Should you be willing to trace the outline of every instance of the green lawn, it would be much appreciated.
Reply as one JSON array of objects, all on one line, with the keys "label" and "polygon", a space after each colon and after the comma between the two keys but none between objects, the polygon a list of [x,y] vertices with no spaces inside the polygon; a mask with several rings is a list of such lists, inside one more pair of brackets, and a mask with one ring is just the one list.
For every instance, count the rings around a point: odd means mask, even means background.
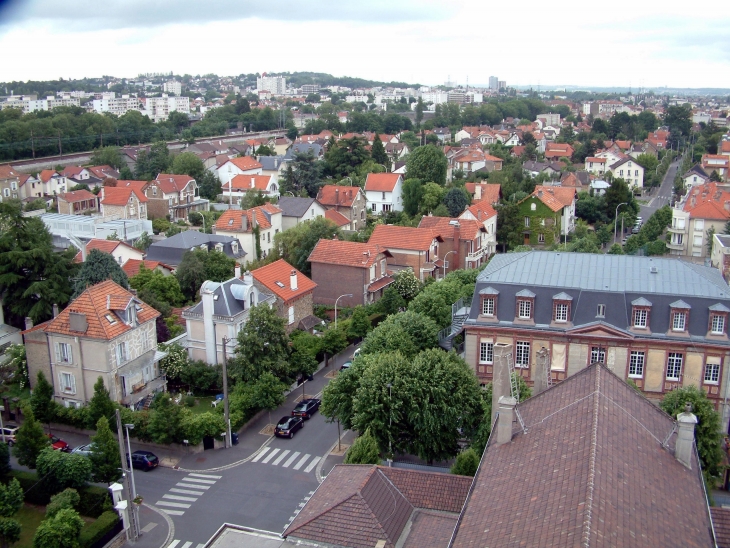
[{"label": "green lawn", "polygon": [[210,411],[215,411],[215,408],[210,403],[216,398],[213,396],[206,396],[202,397],[196,396],[196,400],[200,403],[189,409],[196,415],[204,413]]},{"label": "green lawn", "polygon": [[45,516],[45,507],[24,504],[17,514],[13,517],[21,523],[21,531],[20,540],[12,546],[18,548],[32,548],[33,542],[33,537],[37,528]]}]

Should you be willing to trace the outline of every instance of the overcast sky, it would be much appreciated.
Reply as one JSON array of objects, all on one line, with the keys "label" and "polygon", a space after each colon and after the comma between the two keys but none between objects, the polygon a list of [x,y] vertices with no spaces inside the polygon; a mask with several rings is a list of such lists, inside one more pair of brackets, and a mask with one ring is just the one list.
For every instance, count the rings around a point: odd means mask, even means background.
[{"label": "overcast sky", "polygon": [[711,14],[704,5],[681,2],[588,3],[583,0],[565,0],[561,2],[462,0],[219,0],[212,2],[177,0],[0,0],[0,81],[95,77],[105,74],[129,78],[145,72],[233,75],[255,72],[312,71],[384,81],[395,80],[434,85],[450,80],[462,84],[487,84],[491,74],[511,85],[557,85],[645,87],[703,87],[730,88],[730,10],[721,10],[716,2]]}]

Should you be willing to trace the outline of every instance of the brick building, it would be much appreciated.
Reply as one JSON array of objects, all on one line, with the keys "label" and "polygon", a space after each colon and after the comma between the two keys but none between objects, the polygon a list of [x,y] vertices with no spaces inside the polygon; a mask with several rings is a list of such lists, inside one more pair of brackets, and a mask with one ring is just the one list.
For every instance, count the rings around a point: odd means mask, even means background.
[{"label": "brick building", "polygon": [[432,230],[390,225],[377,225],[370,238],[368,243],[380,249],[389,251],[390,255],[387,259],[387,263],[392,270],[398,270],[410,268],[418,279],[422,281],[429,277],[435,276],[438,266],[436,262],[440,256],[438,244],[444,240]]},{"label": "brick building", "polygon": [[419,229],[430,230],[440,236],[441,240],[439,244],[439,264],[442,274],[459,269],[477,268],[486,261],[495,250],[496,242],[491,241],[483,223],[475,220],[463,219],[452,219],[444,217],[423,216],[419,224]]},{"label": "brick building", "polygon": [[209,210],[209,200],[200,198],[198,186],[196,180],[187,175],[159,174],[156,179],[149,183],[146,190],[146,194],[149,201],[149,215],[151,219],[168,217],[173,221],[180,219],[187,221],[189,213]]},{"label": "brick building", "polygon": [[270,264],[257,269],[251,272],[254,285],[262,292],[274,294],[276,299],[275,307],[279,316],[285,319],[288,333],[303,325],[307,324],[313,315],[313,294],[317,284],[285,261],[281,259]]}]

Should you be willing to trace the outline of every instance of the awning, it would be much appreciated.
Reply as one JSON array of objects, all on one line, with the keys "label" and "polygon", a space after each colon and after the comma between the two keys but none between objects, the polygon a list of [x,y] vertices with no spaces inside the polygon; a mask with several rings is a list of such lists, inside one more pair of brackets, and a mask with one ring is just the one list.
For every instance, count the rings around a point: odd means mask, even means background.
[{"label": "awning", "polygon": [[368,288],[368,292],[374,293],[380,290],[394,282],[394,279],[390,276],[385,276],[372,283]]},{"label": "awning", "polygon": [[161,351],[156,349],[155,354],[153,360],[155,363],[158,362],[168,356],[168,352]]}]

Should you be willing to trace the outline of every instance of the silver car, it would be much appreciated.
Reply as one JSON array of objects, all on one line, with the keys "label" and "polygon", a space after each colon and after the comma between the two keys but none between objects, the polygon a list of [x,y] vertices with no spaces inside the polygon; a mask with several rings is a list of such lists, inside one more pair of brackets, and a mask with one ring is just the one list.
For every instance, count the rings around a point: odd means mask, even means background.
[{"label": "silver car", "polygon": [[84,445],[80,446],[79,446],[72,450],[71,453],[74,454],[79,454],[83,456],[87,456],[88,457],[91,453],[93,449],[93,443],[92,443]]}]

